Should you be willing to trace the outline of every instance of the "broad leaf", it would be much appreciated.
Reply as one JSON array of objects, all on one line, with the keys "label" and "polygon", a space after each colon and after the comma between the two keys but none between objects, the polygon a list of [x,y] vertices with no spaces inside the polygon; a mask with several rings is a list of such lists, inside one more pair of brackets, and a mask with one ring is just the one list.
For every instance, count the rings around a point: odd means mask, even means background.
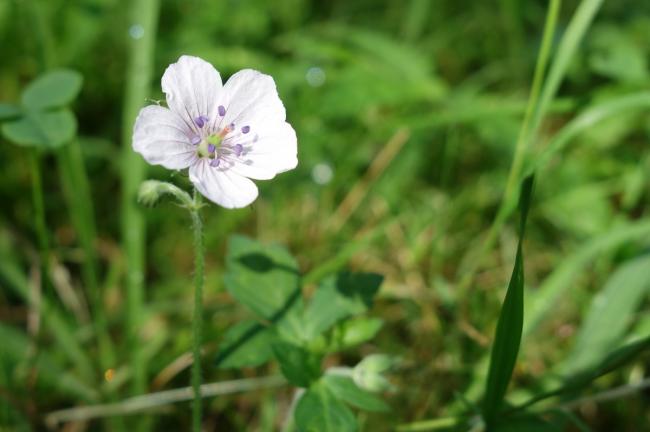
[{"label": "broad leaf", "polygon": [[46,74],[39,77],[27,86],[22,95],[22,104],[30,110],[41,110],[63,106],[70,103],[78,94],[81,88],[83,79],[82,75],[72,70],[62,69],[46,73]]},{"label": "broad leaf", "polygon": [[354,382],[352,378],[346,376],[330,374],[323,377],[321,381],[331,392],[335,396],[339,399],[357,408],[368,411],[379,412],[385,412],[390,411],[390,407],[382,400],[378,397],[358,387]]},{"label": "broad leaf", "polygon": [[271,329],[254,321],[243,321],[232,327],[226,332],[217,352],[216,365],[221,368],[230,368],[253,367],[263,364],[270,360],[273,356],[271,345],[276,337]]},{"label": "broad leaf", "polygon": [[533,177],[528,177],[522,185],[520,200],[520,210],[521,214],[520,221],[519,238],[514,267],[499,318],[492,350],[483,406],[483,415],[488,427],[493,423],[498,414],[515,366],[521,340],[523,326],[524,288],[524,276],[522,242],[526,223],[533,183]]},{"label": "broad leaf", "polygon": [[282,372],[289,382],[300,387],[307,387],[321,376],[321,357],[302,348],[287,342],[278,341],[272,345],[273,354],[278,361]]},{"label": "broad leaf", "polygon": [[349,408],[335,397],[325,386],[317,384],[305,392],[297,404],[294,417],[298,432],[356,432],[358,428],[355,417]]},{"label": "broad leaf", "polygon": [[347,317],[364,313],[369,309],[383,279],[380,275],[368,273],[352,273],[344,272],[323,281],[314,295],[305,312],[305,332],[308,338],[314,338],[328,329],[338,321]]},{"label": "broad leaf", "polygon": [[4,103],[0,103],[0,120],[3,120],[12,119],[19,116],[21,114],[21,110],[17,107],[13,106],[14,105]]},{"label": "broad leaf", "polygon": [[363,318],[345,320],[335,325],[329,334],[326,348],[327,352],[336,352],[361,344],[374,338],[383,325],[383,320],[376,318]]},{"label": "broad leaf", "polygon": [[2,129],[3,135],[9,140],[19,145],[40,147],[41,148],[54,148],[59,147],[69,141],[75,136],[77,127],[76,120],[72,112],[66,109],[43,112],[29,112],[19,119],[3,124]]},{"label": "broad leaf", "polygon": [[303,304],[301,294],[298,266],[295,260],[286,249],[277,245],[264,245],[248,238],[241,236],[233,236],[230,240],[228,254],[226,258],[227,273],[224,278],[225,284],[228,290],[235,299],[249,308],[265,320],[277,323],[279,333],[291,340],[300,340],[303,332],[301,318]]}]

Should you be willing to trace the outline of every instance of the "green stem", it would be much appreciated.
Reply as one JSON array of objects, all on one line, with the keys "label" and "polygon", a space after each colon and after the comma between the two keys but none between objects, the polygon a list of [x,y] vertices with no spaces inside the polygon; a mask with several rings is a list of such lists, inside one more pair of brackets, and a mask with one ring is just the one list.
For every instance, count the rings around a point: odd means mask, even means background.
[{"label": "green stem", "polygon": [[50,263],[50,248],[45,219],[45,214],[42,182],[40,162],[40,156],[36,150],[32,150],[29,155],[30,163],[30,167],[32,178],[32,195],[34,211],[34,223],[39,245],[40,264],[41,272],[41,286],[47,286],[50,275],[49,265]]},{"label": "green stem", "polygon": [[202,221],[200,216],[201,196],[195,189],[194,194],[194,205],[191,212],[195,254],[194,293],[193,340],[192,386],[194,391],[193,410],[193,428],[194,432],[200,432],[201,428],[201,415],[202,403],[200,389],[201,391],[201,356],[203,295],[204,275],[204,259],[203,230]]},{"label": "green stem", "polygon": [[510,169],[503,197],[499,209],[475,258],[465,272],[459,284],[458,288],[462,293],[469,287],[486,253],[493,247],[499,232],[508,217],[516,207],[517,189],[521,176],[525,156],[536,129],[529,126],[538,108],[542,86],[544,81],[544,76],[550,56],[552,43],[557,21],[561,0],[551,0],[547,12],[542,41],[536,64],[532,86],[523,122],[515,145],[514,156]]},{"label": "green stem", "polygon": [[145,393],[146,385],[146,368],[141,341],[139,337],[139,329],[143,317],[144,301],[145,233],[144,217],[136,201],[137,191],[145,175],[145,166],[141,156],[133,152],[131,141],[134,121],[138,113],[150,91],[150,86],[153,73],[155,38],[159,7],[159,0],[137,0],[130,2],[131,12],[130,25],[141,26],[142,36],[137,39],[131,39],[128,70],[126,76],[126,88],[123,113],[122,194],[122,240],[125,253],[126,270],[127,336],[131,359],[130,363],[133,370],[132,393],[137,394]]}]

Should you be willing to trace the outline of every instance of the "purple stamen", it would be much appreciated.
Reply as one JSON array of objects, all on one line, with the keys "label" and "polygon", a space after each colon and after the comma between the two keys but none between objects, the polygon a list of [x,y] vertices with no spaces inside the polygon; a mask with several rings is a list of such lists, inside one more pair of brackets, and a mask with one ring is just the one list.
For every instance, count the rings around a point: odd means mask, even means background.
[{"label": "purple stamen", "polygon": [[221,105],[219,106],[218,107],[218,112],[221,117],[225,116],[226,112],[225,106]]},{"label": "purple stamen", "polygon": [[233,150],[235,154],[237,157],[241,156],[241,155],[243,151],[244,150],[242,145],[240,144],[236,144],[233,148]]},{"label": "purple stamen", "polygon": [[229,127],[228,127],[231,131],[235,129],[235,123],[233,122],[231,123],[230,123]]},{"label": "purple stamen", "polygon": [[208,152],[210,153],[214,153],[216,149],[216,146],[213,144],[208,144]]},{"label": "purple stamen", "polygon": [[213,158],[210,162],[210,165],[213,167],[218,167],[220,164],[220,158],[218,157],[214,159]]},{"label": "purple stamen", "polygon": [[209,120],[206,116],[202,115],[200,115],[194,119],[195,124],[200,128],[202,128]]},{"label": "purple stamen", "polygon": [[198,145],[201,141],[202,140],[200,136],[196,135],[195,135],[191,137],[191,144],[194,145]]},{"label": "purple stamen", "polygon": [[247,134],[250,130],[250,126],[246,125],[247,126],[242,127],[241,131],[243,134]]}]

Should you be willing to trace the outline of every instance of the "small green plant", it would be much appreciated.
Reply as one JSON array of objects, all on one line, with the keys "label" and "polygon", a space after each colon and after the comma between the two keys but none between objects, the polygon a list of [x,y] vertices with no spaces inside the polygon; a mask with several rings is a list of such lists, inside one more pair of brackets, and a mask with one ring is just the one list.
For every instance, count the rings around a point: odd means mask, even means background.
[{"label": "small green plant", "polygon": [[372,393],[387,390],[390,386],[383,375],[394,364],[390,357],[371,355],[353,367],[332,366],[324,370],[323,359],[329,355],[344,351],[371,340],[381,328],[382,320],[366,317],[384,278],[377,274],[343,272],[323,278],[307,302],[301,284],[301,273],[296,260],[286,249],[278,245],[264,245],[246,237],[234,236],[230,241],[226,264],[225,285],[231,295],[254,314],[254,318],[236,324],[225,335],[217,354],[216,365],[221,368],[257,367],[275,359],[286,381],[298,388],[294,402],[294,419],[298,431],[358,431],[356,419],[348,406],[368,411],[389,411],[388,405]]}]

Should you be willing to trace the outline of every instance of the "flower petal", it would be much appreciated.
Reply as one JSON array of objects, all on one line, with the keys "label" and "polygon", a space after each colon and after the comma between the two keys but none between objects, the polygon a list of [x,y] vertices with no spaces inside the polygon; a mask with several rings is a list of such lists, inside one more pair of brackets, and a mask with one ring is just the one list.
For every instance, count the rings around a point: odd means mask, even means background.
[{"label": "flower petal", "polygon": [[244,150],[240,158],[235,161],[231,169],[236,173],[252,179],[264,180],[271,179],[277,174],[293,169],[297,166],[297,140],[295,131],[290,124],[282,121],[261,131],[253,136],[250,142],[241,141]]},{"label": "flower petal", "polygon": [[163,166],[169,169],[181,169],[190,166],[196,158],[196,150],[190,143],[190,137],[192,133],[182,119],[169,109],[156,105],[150,105],[141,110],[135,122],[132,143],[133,149],[142,155],[148,163]]},{"label": "flower petal", "polygon": [[249,126],[253,131],[259,130],[267,123],[273,124],[284,121],[286,117],[285,109],[278,95],[275,83],[272,77],[250,69],[244,69],[231,76],[224,86],[219,103],[225,107],[225,116],[221,124],[226,125],[233,123],[238,127]]},{"label": "flower petal", "polygon": [[189,172],[189,176],[190,180],[201,194],[217,204],[227,208],[240,208],[245,207],[252,203],[258,196],[258,190],[256,186],[250,179],[241,176],[235,173],[231,170],[224,170],[210,166],[208,159],[202,159],[190,167]]},{"label": "flower petal", "polygon": [[176,63],[171,64],[166,70],[161,80],[162,90],[166,95],[167,105],[184,119],[190,128],[196,131],[195,119],[204,116],[211,120],[217,117],[217,100],[222,89],[222,82],[219,72],[209,63],[197,57],[183,55]]}]

